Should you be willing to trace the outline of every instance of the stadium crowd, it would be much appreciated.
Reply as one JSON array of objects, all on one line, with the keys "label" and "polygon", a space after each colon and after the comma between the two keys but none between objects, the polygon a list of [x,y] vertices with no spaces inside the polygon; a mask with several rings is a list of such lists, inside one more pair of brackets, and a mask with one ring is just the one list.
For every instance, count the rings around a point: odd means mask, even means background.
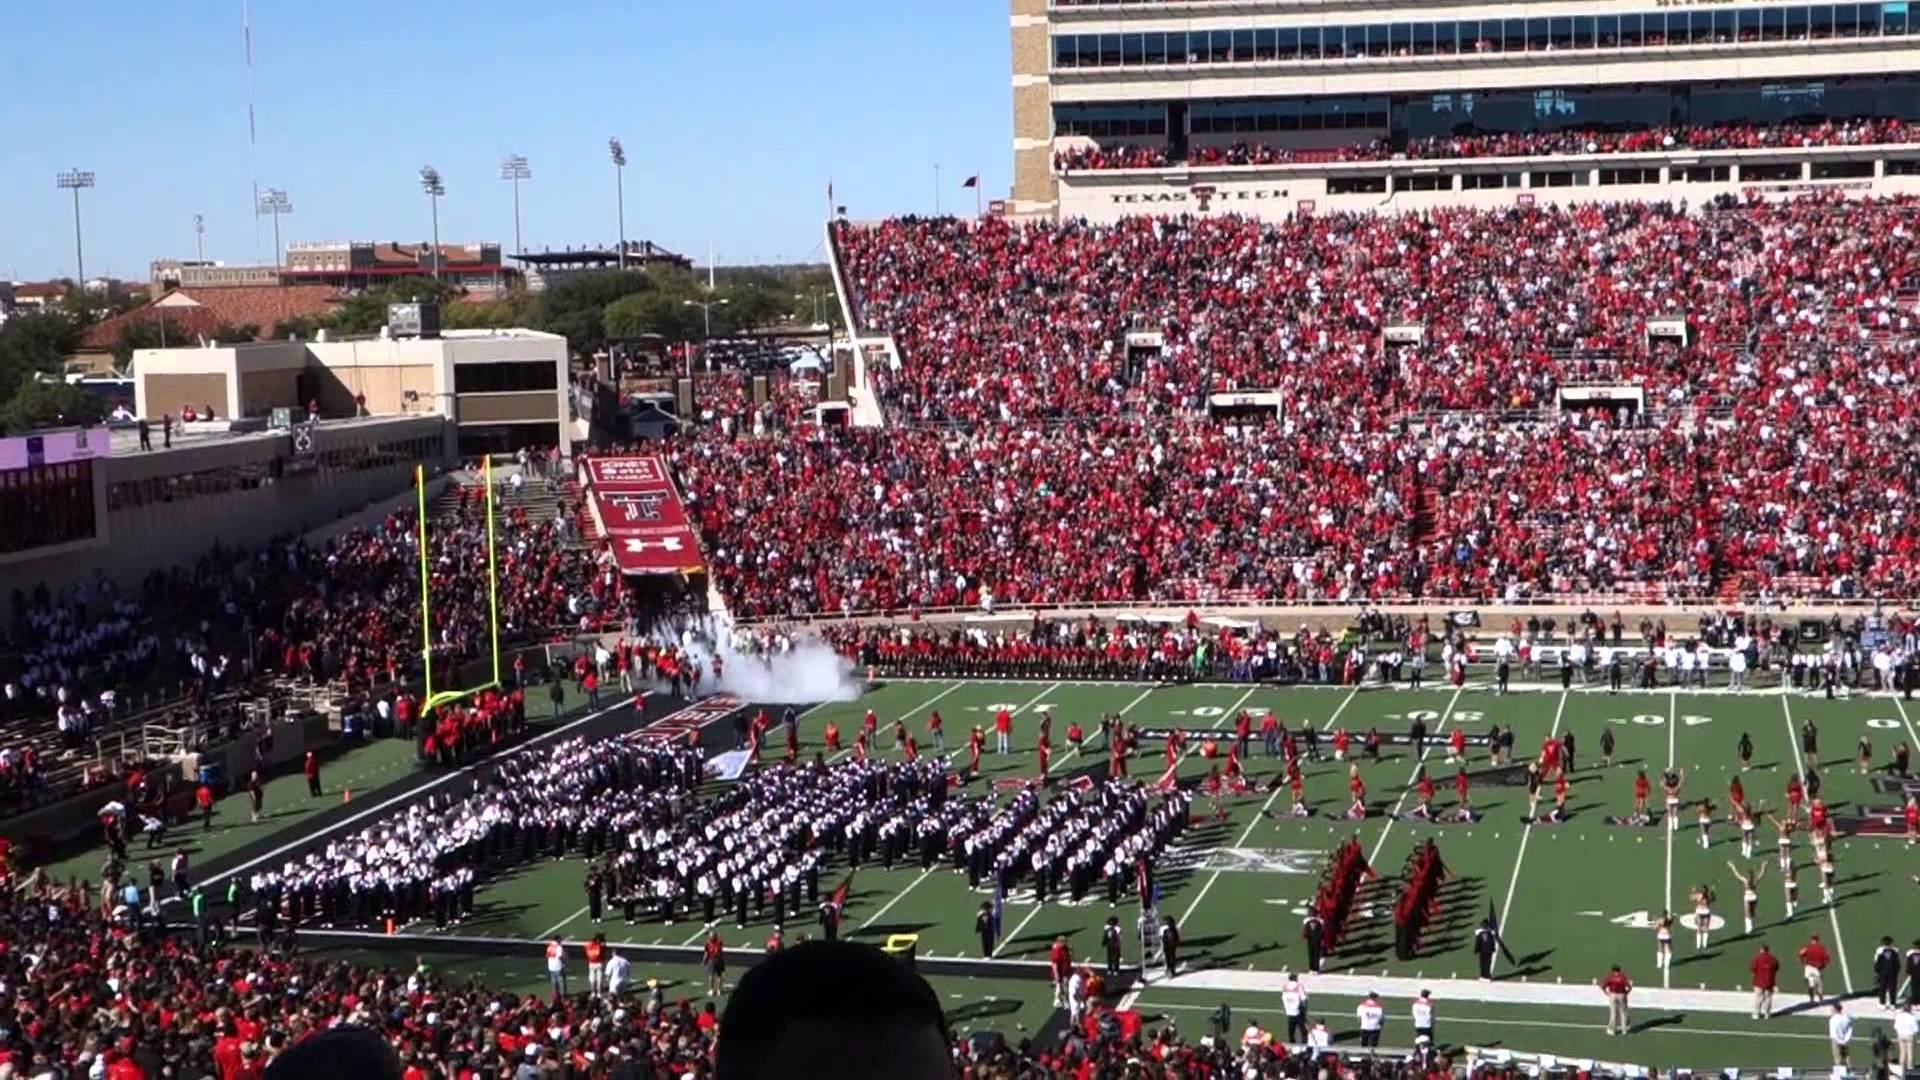
[{"label": "stadium crowd", "polygon": [[[1920,142],[1920,125],[1896,118],[1861,118],[1810,123],[1736,123],[1667,125],[1619,129],[1604,127],[1567,127],[1542,131],[1465,133],[1409,139],[1401,150],[1380,138],[1330,147],[1294,147],[1241,140],[1224,146],[1192,141],[1183,162],[1196,166],[1262,166],[1307,163],[1384,161],[1396,159],[1429,160],[1635,153],[1888,145]],[[1087,143],[1054,153],[1054,169],[1061,172],[1164,168],[1176,163],[1167,145],[1145,144],[1103,146]]]},{"label": "stadium crowd", "polygon": [[[721,1016],[715,1002],[674,994],[655,979],[641,983],[617,948],[609,950],[606,985],[568,994],[520,994],[442,975],[427,960],[385,967],[280,949],[252,949],[168,933],[153,922],[134,927],[105,917],[84,890],[40,880],[25,889],[0,889],[0,920],[10,947],[0,952],[5,1011],[0,1016],[0,1069],[17,1076],[87,1076],[131,1080],[173,1076],[257,1080],[281,1053],[341,1024],[369,1028],[390,1042],[408,1078],[482,1076],[711,1077]],[[975,1080],[1043,1076],[1240,1076],[1405,1080],[1465,1074],[1483,1080],[1511,1080],[1511,1070],[1460,1066],[1428,1046],[1412,1054],[1344,1055],[1325,1043],[1290,1047],[1249,1017],[1242,1032],[1227,1032],[1215,1016],[1211,1035],[1189,1039],[1172,1023],[1147,1031],[1135,1015],[1096,1008],[1056,1044],[960,1033],[951,1050],[957,1075]],[[1309,1038],[1327,1037],[1324,1022]]]},{"label": "stadium crowd", "polygon": [[[1906,446],[1920,330],[1910,301],[1920,282],[1912,244],[1920,208],[1906,199],[1848,203],[1814,199],[1773,203],[1722,201],[1702,210],[1634,204],[1297,217],[1278,223],[1226,217],[1032,225],[909,218],[837,230],[863,324],[892,332],[906,359],[873,372],[893,428],[820,434],[774,446],[698,438],[675,453],[726,591],[753,615],[1015,601],[1384,595],[1509,596],[1648,585],[1669,595],[1700,595],[1735,581],[1751,591],[1856,596],[1913,589],[1916,524],[1898,508],[1920,480]],[[1211,392],[1277,389],[1286,420],[1262,426],[1201,419]],[[1646,409],[1545,412],[1564,384],[1599,381],[1639,387]],[[1163,335],[1159,349],[1129,352],[1125,334],[1144,327]],[[1382,347],[1385,327],[1416,324],[1419,343]],[[1116,529],[1131,535],[1138,558],[1112,552]]]}]

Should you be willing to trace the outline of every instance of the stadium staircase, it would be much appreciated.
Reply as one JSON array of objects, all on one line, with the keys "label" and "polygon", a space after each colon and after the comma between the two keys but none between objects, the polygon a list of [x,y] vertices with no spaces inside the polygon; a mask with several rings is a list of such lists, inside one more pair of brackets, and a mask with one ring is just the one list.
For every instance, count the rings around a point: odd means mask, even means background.
[{"label": "stadium staircase", "polygon": [[[503,519],[516,510],[524,511],[527,520],[535,524],[558,520],[564,513],[574,524],[580,547],[599,540],[600,530],[585,507],[585,497],[577,481],[570,478],[557,482],[545,477],[529,474],[518,491],[510,482],[514,469],[496,469],[496,509]],[[435,500],[429,511],[436,517],[454,514],[462,488],[469,492],[468,515],[478,520],[480,503],[475,497],[482,494],[483,480],[476,471],[462,470],[451,475],[451,482]]]},{"label": "stadium staircase", "polygon": [[887,422],[884,410],[879,402],[871,376],[870,364],[883,359],[897,370],[901,365],[901,353],[895,340],[883,331],[863,326],[849,281],[844,272],[834,222],[830,221],[825,226],[825,247],[844,324],[848,329],[853,371],[846,387],[855,427],[884,427]]}]

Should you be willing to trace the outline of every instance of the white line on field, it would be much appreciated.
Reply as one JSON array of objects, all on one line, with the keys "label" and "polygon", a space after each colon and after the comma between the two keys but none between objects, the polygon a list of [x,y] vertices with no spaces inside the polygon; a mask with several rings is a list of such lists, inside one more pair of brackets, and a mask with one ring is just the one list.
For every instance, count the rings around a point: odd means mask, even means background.
[{"label": "white line on field", "polygon": [[[901,715],[911,716],[929,709],[937,702],[968,684],[964,680],[952,684],[944,690],[923,702],[915,708]],[[853,746],[849,746],[835,753],[827,759],[829,763],[836,762],[853,752]],[[823,703],[807,710],[809,714],[827,703]]]},{"label": "white line on field", "polygon": [[[1837,916],[1837,903],[1831,903],[1827,905],[1834,938],[1834,953],[1839,958],[1843,980],[1848,995],[1852,995],[1854,988],[1849,963]],[[1780,696],[1790,745],[1796,764],[1796,771],[1804,777],[1806,772],[1797,731],[1794,724],[1789,701],[1790,695],[1783,692]]]},{"label": "white line on field", "polygon": [[[1530,837],[1535,828],[1531,815],[1523,828],[1513,871],[1500,913],[1499,932],[1504,935],[1508,930],[1510,913]],[[1569,695],[1563,691],[1556,709],[1549,738],[1557,738]],[[1489,968],[1490,972],[1498,964],[1500,956],[1496,953]]]},{"label": "white line on field", "polygon": [[997,957],[1007,944],[1019,935],[1045,905],[1035,904],[1025,917],[1015,926],[1013,930],[996,943],[992,956]]},{"label": "white line on field", "polygon": [[1892,700],[1909,734],[1910,746],[1920,747],[1920,731],[1916,730],[1898,695],[1894,694]]},{"label": "white line on field", "polygon": [[583,915],[587,913],[588,907],[583,905],[582,907],[537,936],[543,940],[551,939],[562,929]]},{"label": "white line on field", "polygon": [[1426,756],[1437,742],[1440,731],[1451,717],[1463,690],[1464,686],[1456,688],[1429,737],[1426,746],[1415,761],[1407,783],[1391,811],[1368,859],[1368,866],[1375,865],[1402,807],[1412,789],[1411,785],[1422,769]]},{"label": "white line on field", "polygon": [[912,882],[893,896],[881,907],[861,923],[857,929],[863,930],[875,923],[917,887],[933,873],[933,868],[925,870]]},{"label": "white line on field", "polygon": [[[1277,785],[1265,802],[1235,843],[1234,847],[1244,847],[1258,824],[1284,789]],[[1208,894],[1224,871],[1214,870],[1181,917],[1179,924],[1185,926],[1193,913]],[[1332,726],[1358,693],[1360,688],[1356,685],[1336,709],[1326,724],[1326,729],[1331,730]]]},{"label": "white line on field", "polygon": [[[1678,822],[1664,818],[1661,823],[1665,836],[1664,895],[1663,912],[1673,911],[1673,854]],[[1670,690],[1667,726],[1669,737],[1669,751],[1666,772],[1672,774],[1676,763],[1676,727],[1677,693]],[[1671,988],[1671,967],[1662,967],[1662,988]],[[1669,812],[1675,811],[1678,807],[1666,807]]]}]

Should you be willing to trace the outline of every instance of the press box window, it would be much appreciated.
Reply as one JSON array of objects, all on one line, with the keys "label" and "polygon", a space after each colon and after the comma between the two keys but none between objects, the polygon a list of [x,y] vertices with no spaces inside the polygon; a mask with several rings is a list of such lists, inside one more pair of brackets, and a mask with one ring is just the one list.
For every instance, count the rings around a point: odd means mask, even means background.
[{"label": "press box window", "polygon": [[455,393],[486,393],[532,391],[549,391],[557,389],[558,372],[552,362],[527,361],[519,362],[479,363],[455,365]]}]

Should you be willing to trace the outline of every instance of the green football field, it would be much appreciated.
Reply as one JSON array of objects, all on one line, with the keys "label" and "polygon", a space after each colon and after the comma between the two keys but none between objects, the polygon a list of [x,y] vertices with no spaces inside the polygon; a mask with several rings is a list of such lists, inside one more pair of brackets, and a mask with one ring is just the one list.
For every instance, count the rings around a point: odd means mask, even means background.
[{"label": "green football field", "polygon": [[[1757,1067],[1825,1063],[1825,1006],[1755,1023],[1747,1014],[1747,963],[1762,941],[1783,958],[1781,1008],[1802,1000],[1796,952],[1815,933],[1835,952],[1827,990],[1854,995],[1858,1054],[1886,1014],[1872,1002],[1871,954],[1884,933],[1903,947],[1920,932],[1920,854],[1900,836],[1855,835],[1837,842],[1838,894],[1826,905],[1804,836],[1795,845],[1801,907],[1786,919],[1771,827],[1761,826],[1755,860],[1741,860],[1738,830],[1725,819],[1728,781],[1740,771],[1735,746],[1743,732],[1754,742],[1753,768],[1742,777],[1750,802],[1781,807],[1787,774],[1803,766],[1797,733],[1807,719],[1818,726],[1826,800],[1837,816],[1899,805],[1899,782],[1856,771],[1856,740],[1869,737],[1878,770],[1898,742],[1920,746],[1907,705],[1889,697],[1711,691],[1627,691],[1530,685],[1502,697],[1471,681],[1465,689],[1254,688],[1222,684],[1155,687],[1111,683],[892,680],[855,701],[817,706],[801,722],[809,754],[830,719],[850,738],[867,708],[879,714],[885,755],[891,721],[903,716],[920,739],[929,710],[942,712],[955,761],[965,764],[965,730],[1005,707],[1015,714],[1015,754],[983,757],[983,776],[962,791],[993,792],[992,780],[1034,775],[1038,714],[1051,711],[1057,744],[1074,718],[1093,731],[1102,712],[1119,711],[1135,726],[1230,729],[1241,708],[1328,731],[1402,733],[1417,714],[1436,738],[1428,753],[1442,811],[1453,803],[1444,739],[1454,726],[1481,735],[1493,724],[1513,727],[1523,761],[1550,735],[1573,731],[1580,747],[1564,825],[1526,825],[1524,788],[1480,776],[1473,790],[1478,822],[1446,825],[1407,820],[1416,765],[1410,746],[1389,744],[1381,760],[1361,764],[1372,812],[1361,822],[1336,819],[1346,806],[1346,765],[1325,761],[1305,770],[1312,818],[1287,818],[1288,794],[1264,791],[1279,764],[1264,757],[1257,732],[1247,762],[1255,793],[1226,800],[1224,821],[1197,821],[1161,871],[1161,911],[1178,919],[1185,942],[1181,976],[1136,987],[1126,1003],[1195,1034],[1223,1002],[1243,1017],[1277,1020],[1279,971],[1305,964],[1298,925],[1327,850],[1356,837],[1384,880],[1363,890],[1348,941],[1314,982],[1314,1011],[1351,1039],[1354,998],[1376,990],[1389,1002],[1388,1044],[1410,1043],[1404,1000],[1423,987],[1440,1003],[1443,1042],[1646,1064]],[[944,864],[924,872],[918,866],[864,867],[854,878],[844,931],[862,940],[914,933],[922,957],[979,957],[972,915],[986,897]],[[543,863],[485,887],[477,918],[455,933],[525,939],[589,936],[580,860]],[[1057,936],[1091,957],[1109,910],[1101,888],[1085,904],[1036,903],[1025,888],[1007,901],[997,958],[1041,960]],[[1438,925],[1413,961],[1393,958],[1388,920],[1403,859],[1427,838],[1436,839],[1451,872]],[[1644,766],[1655,783],[1669,765],[1685,772],[1682,828],[1609,824],[1630,809],[1635,772]],[[1662,909],[1690,912],[1689,891],[1704,883],[1718,893],[1711,944],[1696,951],[1690,928],[1677,928],[1672,969],[1655,969],[1652,921]],[[1616,962],[1637,982],[1634,1035],[1607,1039],[1595,980]],[[621,925],[613,918],[597,929],[615,942],[692,946],[705,936],[698,923]],[[1512,955],[1498,960],[1493,982],[1476,981],[1471,926],[1493,910]],[[1767,865],[1755,934],[1745,937],[1729,862]],[[1105,772],[1105,755],[1091,743],[1084,758],[1056,750],[1054,776]],[[1160,742],[1148,739],[1132,764],[1135,777],[1156,778],[1164,768]],[[759,948],[768,926],[718,927],[728,945]],[[1701,848],[1692,803],[1707,797],[1717,806],[1708,849]],[[1194,752],[1179,767],[1183,779],[1198,780],[1211,764]],[[1618,740],[1612,767],[1600,767],[1599,745],[1606,729]],[[1118,907],[1133,964],[1134,901]],[[1472,747],[1470,772],[1488,769],[1485,749]],[[1032,993],[1043,1008],[1047,990],[1036,972]]]}]

